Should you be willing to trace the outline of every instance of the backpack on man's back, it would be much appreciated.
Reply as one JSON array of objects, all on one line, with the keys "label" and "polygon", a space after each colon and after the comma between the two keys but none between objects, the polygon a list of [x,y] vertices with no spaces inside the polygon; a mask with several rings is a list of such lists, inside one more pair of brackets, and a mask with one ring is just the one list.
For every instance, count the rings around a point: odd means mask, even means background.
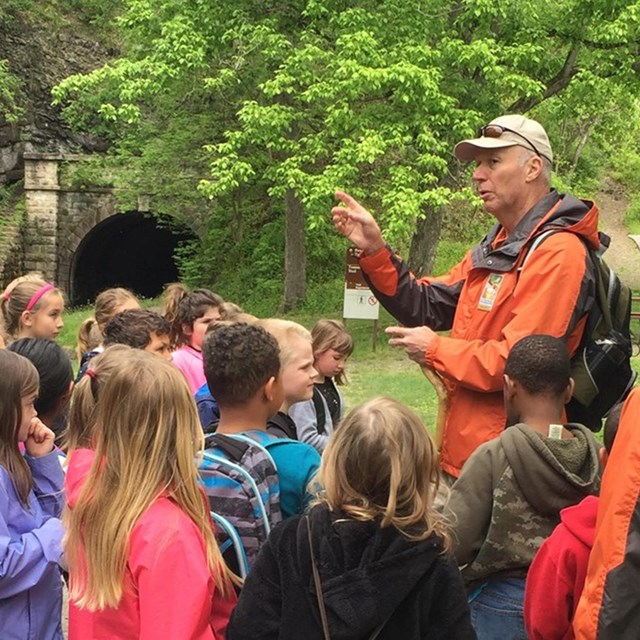
[{"label": "backpack on man's back", "polygon": [[[630,331],[631,289],[622,283],[619,278],[603,259],[602,255],[609,245],[609,237],[600,232],[601,249],[597,252],[585,243],[588,257],[593,269],[595,284],[595,301],[589,310],[581,343],[571,362],[571,374],[575,382],[573,397],[567,407],[568,421],[582,424],[598,432],[602,426],[602,420],[615,405],[625,399],[633,386],[637,374],[631,368],[632,340]],[[529,249],[522,264],[523,267],[530,255],[548,236],[564,231],[561,229],[551,229],[536,236]]]}]

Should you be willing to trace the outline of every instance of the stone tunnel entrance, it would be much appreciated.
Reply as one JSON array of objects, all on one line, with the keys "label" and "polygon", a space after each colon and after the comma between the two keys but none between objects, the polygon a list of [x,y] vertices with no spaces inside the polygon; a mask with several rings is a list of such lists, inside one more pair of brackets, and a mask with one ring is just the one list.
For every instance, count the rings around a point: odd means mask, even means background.
[{"label": "stone tunnel entrance", "polygon": [[91,229],[78,246],[72,262],[70,299],[73,305],[85,304],[94,300],[99,292],[112,286],[122,286],[130,289],[141,297],[154,297],[161,293],[164,285],[179,278],[173,254],[178,245],[195,237],[187,228],[177,229],[160,225],[151,214],[136,212],[112,215]]}]

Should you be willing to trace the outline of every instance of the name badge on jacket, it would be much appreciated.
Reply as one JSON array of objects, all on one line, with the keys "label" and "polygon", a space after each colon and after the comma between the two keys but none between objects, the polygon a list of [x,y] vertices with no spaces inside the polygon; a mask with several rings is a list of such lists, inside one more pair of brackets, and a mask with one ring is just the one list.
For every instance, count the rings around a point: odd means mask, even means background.
[{"label": "name badge on jacket", "polygon": [[492,309],[504,276],[503,274],[491,274],[488,278],[481,295],[478,306],[478,310],[489,311]]}]

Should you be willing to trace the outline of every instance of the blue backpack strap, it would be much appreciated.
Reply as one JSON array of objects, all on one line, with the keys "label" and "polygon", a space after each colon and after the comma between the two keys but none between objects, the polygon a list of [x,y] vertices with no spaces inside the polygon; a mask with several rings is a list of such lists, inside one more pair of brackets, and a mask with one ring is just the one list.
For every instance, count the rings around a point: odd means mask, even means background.
[{"label": "blue backpack strap", "polygon": [[[215,524],[226,534],[234,549],[241,579],[245,579],[249,571],[249,563],[240,537],[234,526],[224,517],[212,511],[211,516]],[[220,547],[222,554],[224,551],[222,544]]]},{"label": "blue backpack strap", "polygon": [[[277,467],[273,458],[269,452],[264,444],[258,440],[258,438],[262,439],[260,435],[256,438],[242,434],[235,434],[227,437],[228,438],[234,439],[243,443],[247,446],[257,447],[261,450],[271,463],[273,467],[277,472]],[[267,437],[267,443],[272,441],[268,434],[264,435]]]},{"label": "blue backpack strap", "polygon": [[[264,503],[263,503],[259,489],[254,479],[249,472],[240,465],[228,459],[205,450],[202,454],[203,459],[209,462],[232,469],[241,476],[250,487],[256,498],[259,511],[267,535],[270,533],[271,527]],[[247,445],[244,446],[246,451]]]}]

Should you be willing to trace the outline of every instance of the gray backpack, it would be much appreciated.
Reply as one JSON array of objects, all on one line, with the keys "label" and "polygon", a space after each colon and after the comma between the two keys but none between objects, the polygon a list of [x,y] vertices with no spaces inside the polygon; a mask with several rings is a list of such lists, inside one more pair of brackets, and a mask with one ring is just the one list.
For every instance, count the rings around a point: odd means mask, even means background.
[{"label": "gray backpack", "polygon": [[[223,556],[232,570],[242,576],[254,561],[260,548],[267,538],[272,527],[282,520],[280,505],[280,492],[276,465],[261,441],[263,435],[256,432],[255,436],[212,434],[206,437],[206,448],[199,466],[200,479],[208,499],[210,508],[219,518],[214,517],[217,535]],[[237,539],[241,542],[247,566],[243,567],[242,554],[238,553]],[[229,524],[236,533],[230,532]],[[269,440],[269,436],[265,433],[264,438]]]}]

